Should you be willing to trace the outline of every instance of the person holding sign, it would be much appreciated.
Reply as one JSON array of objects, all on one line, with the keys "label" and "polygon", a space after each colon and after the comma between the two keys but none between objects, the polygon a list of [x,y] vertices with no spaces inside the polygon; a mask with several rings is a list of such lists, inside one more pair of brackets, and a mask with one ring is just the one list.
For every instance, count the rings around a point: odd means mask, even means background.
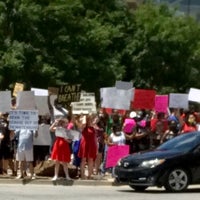
[{"label": "person holding sign", "polygon": [[20,173],[17,177],[17,179],[19,179],[24,178],[26,166],[28,165],[31,176],[30,178],[33,179],[34,177],[33,160],[34,162],[33,151],[33,138],[34,136],[37,137],[37,131],[30,130],[26,129],[21,129],[19,130],[15,130],[15,137],[18,138],[18,145],[16,155],[16,161],[20,162],[19,163]]},{"label": "person holding sign", "polygon": [[62,117],[62,118],[55,120],[55,122],[50,126],[50,130],[51,132],[55,132],[56,138],[56,139],[54,143],[51,155],[51,159],[55,161],[54,176],[52,179],[52,181],[56,181],[58,178],[60,164],[64,165],[63,166],[64,172],[67,180],[71,180],[71,179],[68,172],[68,163],[70,163],[71,159],[70,143],[72,142],[72,138],[70,138],[69,132],[70,131],[66,129],[67,125],[69,122],[67,118]]},{"label": "person holding sign", "polygon": [[[110,148],[112,148],[114,146],[118,146],[125,145],[126,143],[126,134],[121,130],[121,126],[116,124],[114,125],[113,125],[112,129],[112,133],[110,135],[108,139],[108,150],[106,156],[106,165],[107,167],[107,162],[108,164],[110,157],[109,159],[108,153],[109,155]],[[112,171],[112,175],[114,178],[114,167],[115,166],[111,167]],[[117,156],[121,153],[119,152],[115,152]],[[127,144],[128,150],[128,154],[129,152],[129,147]]]},{"label": "person holding sign", "polygon": [[95,160],[97,155],[97,143],[96,132],[94,126],[95,115],[90,114],[86,116],[83,116],[82,121],[83,126],[82,135],[81,139],[80,144],[78,155],[81,159],[80,169],[81,175],[81,179],[86,179],[85,172],[85,167],[87,162],[88,168],[88,179],[92,179],[92,178],[94,163]]}]

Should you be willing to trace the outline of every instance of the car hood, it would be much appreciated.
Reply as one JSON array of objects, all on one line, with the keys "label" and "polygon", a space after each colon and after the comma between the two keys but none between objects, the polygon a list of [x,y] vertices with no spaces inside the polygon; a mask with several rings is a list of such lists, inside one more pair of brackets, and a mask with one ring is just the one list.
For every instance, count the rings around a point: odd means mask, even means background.
[{"label": "car hood", "polygon": [[174,150],[152,150],[154,151],[149,151],[141,152],[133,154],[130,155],[125,158],[125,160],[133,161],[146,160],[159,159],[164,159],[176,157],[180,155],[182,155],[185,153],[180,151]]}]

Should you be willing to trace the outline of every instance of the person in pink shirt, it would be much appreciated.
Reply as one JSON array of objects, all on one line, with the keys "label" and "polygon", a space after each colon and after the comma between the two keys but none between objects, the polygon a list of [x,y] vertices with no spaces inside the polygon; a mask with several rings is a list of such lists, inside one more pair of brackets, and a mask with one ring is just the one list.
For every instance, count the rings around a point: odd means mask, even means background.
[{"label": "person in pink shirt", "polygon": [[129,116],[125,118],[123,125],[122,130],[125,134],[126,138],[126,142],[124,142],[128,145],[129,145],[130,152],[128,153],[133,153],[134,151],[134,140],[132,140],[130,136],[134,133],[136,133],[136,120],[134,119],[137,115],[137,113],[133,111],[131,112],[130,112]]}]

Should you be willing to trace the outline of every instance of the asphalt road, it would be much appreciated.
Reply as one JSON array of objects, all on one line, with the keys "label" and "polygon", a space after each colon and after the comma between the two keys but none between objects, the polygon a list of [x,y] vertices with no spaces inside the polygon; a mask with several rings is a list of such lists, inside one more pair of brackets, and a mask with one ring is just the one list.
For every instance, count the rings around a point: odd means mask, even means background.
[{"label": "asphalt road", "polygon": [[152,188],[147,189],[144,193],[138,193],[133,190],[127,186],[80,186],[76,185],[70,186],[64,186],[58,185],[60,186],[46,185],[36,185],[30,184],[26,185],[14,184],[0,184],[0,200],[58,200],[62,199],[73,200],[134,200],[157,200],[155,199],[164,200],[200,200],[200,186],[189,188],[185,193],[167,193],[164,189]]}]

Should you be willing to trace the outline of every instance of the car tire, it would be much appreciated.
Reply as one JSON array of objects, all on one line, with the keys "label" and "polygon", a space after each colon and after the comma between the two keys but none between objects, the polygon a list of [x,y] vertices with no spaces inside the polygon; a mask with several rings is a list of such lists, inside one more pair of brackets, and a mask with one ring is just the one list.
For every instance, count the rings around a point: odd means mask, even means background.
[{"label": "car tire", "polygon": [[189,182],[189,176],[187,171],[181,168],[176,168],[172,170],[167,174],[167,177],[164,184],[165,189],[170,192],[181,192],[187,189]]},{"label": "car tire", "polygon": [[148,188],[148,186],[139,186],[129,185],[130,187],[136,191],[141,192]]}]

